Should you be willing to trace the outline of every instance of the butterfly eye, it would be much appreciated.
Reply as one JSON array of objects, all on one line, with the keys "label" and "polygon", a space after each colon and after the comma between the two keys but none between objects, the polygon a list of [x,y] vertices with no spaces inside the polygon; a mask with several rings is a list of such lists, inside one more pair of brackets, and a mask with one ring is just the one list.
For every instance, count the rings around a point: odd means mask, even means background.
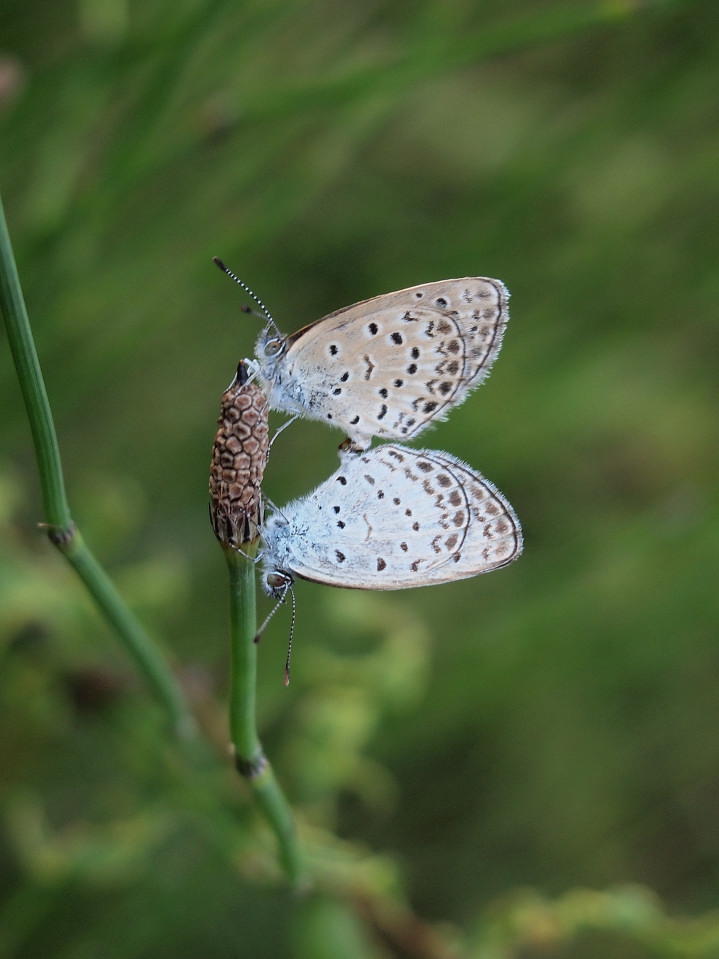
[{"label": "butterfly eye", "polygon": [[290,579],[287,575],[281,572],[272,572],[267,574],[266,579],[267,585],[273,589],[278,589],[289,585]]},{"label": "butterfly eye", "polygon": [[268,357],[273,357],[279,354],[283,350],[284,341],[279,338],[274,338],[267,341],[264,346],[264,354]]}]

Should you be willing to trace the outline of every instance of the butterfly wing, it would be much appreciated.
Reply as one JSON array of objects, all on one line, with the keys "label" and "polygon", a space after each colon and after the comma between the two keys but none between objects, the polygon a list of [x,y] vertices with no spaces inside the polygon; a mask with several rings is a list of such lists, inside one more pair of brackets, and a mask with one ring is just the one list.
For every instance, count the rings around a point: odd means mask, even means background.
[{"label": "butterfly wing", "polygon": [[343,429],[358,448],[367,448],[373,436],[402,440],[412,438],[434,421],[441,419],[486,377],[500,348],[508,317],[508,292],[500,281],[488,278],[463,278],[427,284],[370,299],[345,308],[306,327],[284,341],[284,349],[273,358],[265,356],[268,341],[277,342],[272,333],[264,333],[257,346],[261,378],[272,407],[328,422]]},{"label": "butterfly wing", "polygon": [[341,468],[311,494],[283,509],[281,525],[269,528],[266,569],[279,568],[307,580],[348,588],[387,590],[434,584],[465,578],[502,567],[513,561],[522,550],[521,528],[512,508],[495,487],[475,471],[447,453],[410,449],[389,443],[362,454],[345,456]]}]

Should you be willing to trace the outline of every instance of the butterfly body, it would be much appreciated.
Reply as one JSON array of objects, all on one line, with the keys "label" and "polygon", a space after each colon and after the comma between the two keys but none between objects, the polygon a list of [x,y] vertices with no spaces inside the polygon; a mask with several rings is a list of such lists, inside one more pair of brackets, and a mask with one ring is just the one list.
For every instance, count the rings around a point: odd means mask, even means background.
[{"label": "butterfly body", "polygon": [[263,529],[265,589],[279,597],[295,577],[346,588],[389,590],[449,582],[503,567],[513,561],[522,551],[521,527],[511,506],[495,487],[474,470],[451,455],[438,451],[418,450],[387,443],[362,454],[343,453],[340,468],[311,494],[294,501],[268,518]]},{"label": "butterfly body", "polygon": [[500,348],[508,317],[508,293],[501,281],[482,277],[439,281],[369,299],[338,311],[283,338],[270,326],[262,333],[256,346],[257,370],[271,408],[330,423],[344,430],[355,450],[366,450],[374,436],[392,440],[409,440],[435,421],[440,420],[485,378]]}]

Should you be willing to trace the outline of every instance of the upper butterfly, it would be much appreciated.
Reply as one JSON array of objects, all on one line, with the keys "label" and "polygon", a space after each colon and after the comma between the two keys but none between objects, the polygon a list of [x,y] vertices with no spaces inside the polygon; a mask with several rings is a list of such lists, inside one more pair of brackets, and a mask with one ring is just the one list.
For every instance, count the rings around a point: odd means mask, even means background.
[{"label": "upper butterfly", "polygon": [[271,323],[261,334],[256,345],[256,360],[260,381],[271,408],[327,422],[344,430],[354,450],[366,450],[374,436],[396,440],[410,440],[434,422],[442,419],[485,379],[500,349],[508,317],[508,292],[501,280],[473,277],[439,281],[364,300],[331,314],[284,338]]}]

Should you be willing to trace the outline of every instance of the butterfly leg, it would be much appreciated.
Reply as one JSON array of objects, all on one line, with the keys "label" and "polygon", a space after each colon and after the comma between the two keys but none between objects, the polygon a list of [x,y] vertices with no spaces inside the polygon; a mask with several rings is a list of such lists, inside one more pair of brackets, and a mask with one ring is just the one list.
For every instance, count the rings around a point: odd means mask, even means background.
[{"label": "butterfly leg", "polygon": [[275,441],[280,434],[285,429],[298,418],[299,418],[300,414],[295,414],[278,428],[270,441],[269,441],[267,453],[267,458],[269,461],[269,456],[270,450]]},{"label": "butterfly leg", "polygon": [[338,447],[340,458],[345,454],[349,453],[354,454],[358,454],[364,452],[367,448],[367,446],[363,446],[356,443],[348,436]]}]

